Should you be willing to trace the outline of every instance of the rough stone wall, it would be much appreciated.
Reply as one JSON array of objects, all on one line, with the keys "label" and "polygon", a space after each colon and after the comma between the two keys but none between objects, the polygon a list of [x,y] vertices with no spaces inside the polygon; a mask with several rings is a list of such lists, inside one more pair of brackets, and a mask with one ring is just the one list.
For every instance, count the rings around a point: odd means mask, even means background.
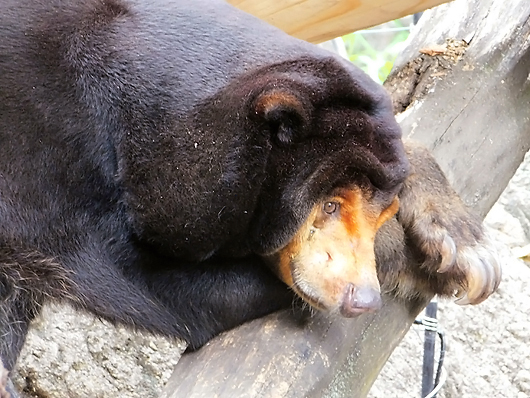
[{"label": "rough stone wall", "polygon": [[29,334],[20,359],[14,379],[15,386],[29,395],[41,398],[109,398],[113,397],[128,398],[141,398],[156,397],[171,374],[184,348],[183,344],[172,340],[130,331],[122,327],[115,327],[91,315],[78,313],[68,306],[49,306],[44,309],[42,316],[35,322]]}]

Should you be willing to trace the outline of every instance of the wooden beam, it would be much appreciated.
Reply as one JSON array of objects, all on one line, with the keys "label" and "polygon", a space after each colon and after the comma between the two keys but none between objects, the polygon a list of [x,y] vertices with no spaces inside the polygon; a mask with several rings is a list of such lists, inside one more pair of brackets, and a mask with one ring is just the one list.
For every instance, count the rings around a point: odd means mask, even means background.
[{"label": "wooden beam", "polygon": [[[403,96],[399,93],[405,86],[410,103],[407,110],[398,116],[405,137],[422,143],[430,149],[456,190],[470,207],[483,217],[497,200],[530,147],[530,28],[530,2],[526,0],[458,0],[449,5],[433,11],[418,23],[416,34],[412,36],[408,46],[397,58],[393,70],[384,85],[395,100]],[[434,45],[446,47],[446,52],[435,56],[423,55],[419,52]]]},{"label": "wooden beam", "polygon": [[[319,313],[309,319],[294,319],[291,311],[282,311],[246,324],[217,338],[197,352],[183,355],[162,394],[162,398],[215,398],[247,397],[252,398],[351,397],[365,397],[383,365],[394,348],[402,338],[425,303],[401,305],[386,297],[383,309],[375,314],[355,319],[331,318]],[[349,388],[356,385],[356,390],[352,393]],[[380,347],[383,341],[386,348]]]},{"label": "wooden beam", "polygon": [[316,0],[227,0],[233,5],[262,19],[296,37],[310,42],[317,43],[331,39],[365,28],[373,26],[419,12],[423,11],[448,1],[448,0]]}]

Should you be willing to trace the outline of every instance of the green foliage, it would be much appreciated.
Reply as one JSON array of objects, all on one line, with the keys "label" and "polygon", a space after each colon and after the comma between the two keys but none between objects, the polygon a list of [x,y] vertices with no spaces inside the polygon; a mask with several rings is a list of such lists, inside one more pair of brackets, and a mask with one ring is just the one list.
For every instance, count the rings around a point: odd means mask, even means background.
[{"label": "green foliage", "polygon": [[386,78],[390,72],[396,57],[403,47],[405,41],[408,37],[409,31],[406,27],[410,22],[410,18],[397,20],[378,26],[369,30],[365,30],[349,34],[342,37],[344,41],[350,60],[362,69],[375,80],[382,83]]}]

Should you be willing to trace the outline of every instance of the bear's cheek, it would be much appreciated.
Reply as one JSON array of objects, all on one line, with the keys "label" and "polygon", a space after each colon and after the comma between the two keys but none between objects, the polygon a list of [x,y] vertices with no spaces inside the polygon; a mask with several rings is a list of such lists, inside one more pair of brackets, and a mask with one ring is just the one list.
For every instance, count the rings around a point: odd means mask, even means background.
[{"label": "bear's cheek", "polygon": [[291,258],[289,265],[292,280],[290,284],[294,291],[310,304],[319,309],[335,312],[340,312],[343,316],[351,317],[378,309],[381,305],[380,290],[376,270],[372,235],[355,237],[349,236],[343,228],[331,225],[329,227],[316,231],[308,242],[302,245],[298,254]]}]

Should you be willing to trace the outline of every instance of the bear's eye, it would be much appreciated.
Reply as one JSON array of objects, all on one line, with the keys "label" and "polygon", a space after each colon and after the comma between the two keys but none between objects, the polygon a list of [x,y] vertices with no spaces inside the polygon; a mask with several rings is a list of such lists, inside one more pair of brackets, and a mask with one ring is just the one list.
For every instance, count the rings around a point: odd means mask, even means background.
[{"label": "bear's eye", "polygon": [[339,204],[335,202],[328,202],[324,204],[323,208],[324,212],[328,214],[332,214],[338,210]]}]

